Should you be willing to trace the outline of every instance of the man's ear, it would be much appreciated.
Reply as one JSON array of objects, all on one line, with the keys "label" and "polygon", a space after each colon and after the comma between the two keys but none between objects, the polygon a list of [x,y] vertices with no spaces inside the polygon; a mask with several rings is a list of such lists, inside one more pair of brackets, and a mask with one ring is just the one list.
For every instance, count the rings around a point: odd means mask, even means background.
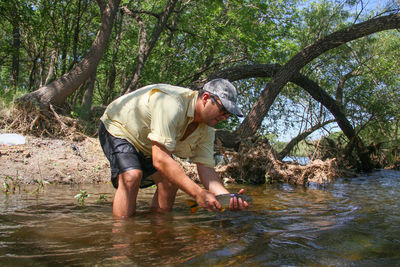
[{"label": "man's ear", "polygon": [[202,96],[202,101],[203,105],[205,105],[207,101],[207,100],[211,98],[210,95],[210,93],[208,92],[204,92]]}]

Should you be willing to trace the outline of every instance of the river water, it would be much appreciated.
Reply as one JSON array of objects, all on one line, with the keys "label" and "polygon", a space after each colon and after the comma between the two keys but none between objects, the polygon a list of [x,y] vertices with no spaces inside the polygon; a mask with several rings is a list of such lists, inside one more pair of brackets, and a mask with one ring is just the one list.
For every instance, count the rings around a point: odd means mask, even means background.
[{"label": "river water", "polygon": [[[124,221],[112,218],[112,196],[114,191],[111,185],[101,185],[78,187],[49,185],[40,194],[30,193],[35,188],[25,187],[18,193],[0,196],[0,266],[69,266],[73,265],[128,266],[299,266],[400,266],[400,171],[383,170],[356,178],[348,179],[339,179],[334,183],[323,188],[312,186],[305,188],[286,185],[243,186],[253,200],[249,211],[212,213],[201,210],[191,216],[185,194],[179,194],[173,212],[166,214],[152,214],[147,211],[154,188],[143,190],[139,193],[137,215]],[[78,205],[74,196],[83,188],[93,195],[88,198],[84,207]],[[106,202],[97,203],[99,196],[107,196]],[[231,191],[236,192],[241,186],[230,186]]]}]

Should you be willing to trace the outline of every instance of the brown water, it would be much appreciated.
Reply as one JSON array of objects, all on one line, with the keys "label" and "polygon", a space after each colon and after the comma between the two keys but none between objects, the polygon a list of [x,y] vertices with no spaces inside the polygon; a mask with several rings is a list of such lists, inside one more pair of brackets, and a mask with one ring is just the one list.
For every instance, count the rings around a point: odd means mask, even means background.
[{"label": "brown water", "polygon": [[[215,213],[201,211],[191,216],[184,193],[179,195],[173,212],[161,215],[147,212],[154,188],[140,191],[138,215],[126,220],[118,220],[112,217],[112,196],[114,191],[111,185],[87,186],[83,188],[67,186],[47,186],[44,192],[37,194],[28,193],[34,189],[27,187],[19,193],[0,196],[0,266],[53,266],[57,264],[63,266],[79,265],[118,266],[180,266],[288,266],[400,266],[400,171],[382,171],[354,179],[341,179],[325,188],[305,188],[286,185],[267,185],[255,187],[245,186],[246,192],[254,201],[248,211]],[[80,207],[74,197],[81,188],[94,195],[88,198],[85,207]],[[98,195],[106,195],[109,199],[104,203],[96,203]],[[240,187],[234,186],[229,189],[235,193]]]}]

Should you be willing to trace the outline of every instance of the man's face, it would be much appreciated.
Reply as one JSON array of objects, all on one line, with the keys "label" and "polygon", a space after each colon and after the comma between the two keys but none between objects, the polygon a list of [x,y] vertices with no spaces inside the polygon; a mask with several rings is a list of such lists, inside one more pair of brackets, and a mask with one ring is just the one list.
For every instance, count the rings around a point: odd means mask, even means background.
[{"label": "man's face", "polygon": [[205,95],[206,103],[204,111],[204,117],[205,123],[209,126],[213,127],[220,122],[227,119],[231,114],[226,110],[218,96],[210,94],[211,93],[206,92]]}]

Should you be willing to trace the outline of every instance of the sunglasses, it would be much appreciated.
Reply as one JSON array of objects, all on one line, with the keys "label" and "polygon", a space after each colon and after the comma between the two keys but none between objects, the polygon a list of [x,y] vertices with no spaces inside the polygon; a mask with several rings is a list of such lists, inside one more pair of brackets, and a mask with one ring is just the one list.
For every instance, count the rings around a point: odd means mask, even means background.
[{"label": "sunglasses", "polygon": [[219,109],[219,110],[222,114],[224,116],[229,116],[231,115],[229,111],[227,111],[225,107],[222,104],[222,102],[220,103],[221,100],[216,96],[212,94],[210,94],[210,96],[214,101],[217,105]]}]

